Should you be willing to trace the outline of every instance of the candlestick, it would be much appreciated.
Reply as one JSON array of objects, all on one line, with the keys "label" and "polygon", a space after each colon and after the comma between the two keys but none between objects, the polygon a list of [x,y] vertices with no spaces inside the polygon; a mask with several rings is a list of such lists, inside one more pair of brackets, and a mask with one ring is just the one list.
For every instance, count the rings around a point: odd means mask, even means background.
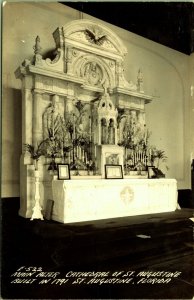
[{"label": "candlestick", "polygon": [[84,149],[82,152],[82,160],[84,163]]},{"label": "candlestick", "polygon": [[79,145],[79,158],[81,161],[81,147]]},{"label": "candlestick", "polygon": [[73,139],[75,139],[75,115],[73,113]]},{"label": "candlestick", "polygon": [[90,131],[90,143],[92,139],[92,129],[91,131],[92,125],[91,120],[91,116],[89,116],[89,122],[90,126],[89,124],[90,128],[89,131],[90,129],[89,133]]}]

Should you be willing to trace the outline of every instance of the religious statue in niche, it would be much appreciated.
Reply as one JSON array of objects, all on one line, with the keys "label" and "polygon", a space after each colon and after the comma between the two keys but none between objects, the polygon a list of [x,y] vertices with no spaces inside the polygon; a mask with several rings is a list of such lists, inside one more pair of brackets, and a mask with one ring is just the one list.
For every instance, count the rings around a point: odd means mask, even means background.
[{"label": "religious statue in niche", "polygon": [[108,130],[106,118],[105,120],[104,117],[101,121],[101,143],[103,144],[107,144]]},{"label": "religious statue in niche", "polygon": [[81,114],[83,115],[81,115],[77,118],[76,125],[76,134],[77,138],[87,138],[89,135],[89,131],[90,115],[89,117],[86,111]]},{"label": "religious statue in niche", "polygon": [[110,119],[108,129],[108,144],[115,144],[115,131],[114,124],[114,120]]},{"label": "religious statue in niche", "polygon": [[64,122],[64,118],[60,113],[59,104],[57,100],[53,97],[52,101],[45,111],[45,112],[43,115],[43,132],[44,138],[48,137],[48,136],[50,132],[50,135],[54,136],[54,134],[57,127],[58,131],[63,129],[60,127],[62,126],[65,121]]},{"label": "religious statue in niche", "polygon": [[125,136],[124,135],[125,132],[127,127],[129,126],[130,122],[130,111],[127,109],[121,110],[120,108],[119,113],[118,120],[117,124],[118,122],[119,136],[119,144],[121,144],[124,140]]},{"label": "religious statue in niche", "polygon": [[56,157],[65,157],[65,152],[70,149],[69,148],[70,144],[70,135],[67,129],[64,118],[60,113],[58,97],[53,96],[52,102],[48,107],[43,115],[43,133],[46,150],[46,156],[50,158],[51,158],[51,162],[49,166],[49,170],[56,171],[57,167],[55,161]]},{"label": "religious statue in niche", "polygon": [[94,85],[100,85],[102,80],[102,72],[100,68],[96,62],[90,62],[85,65],[84,77],[89,84]]}]

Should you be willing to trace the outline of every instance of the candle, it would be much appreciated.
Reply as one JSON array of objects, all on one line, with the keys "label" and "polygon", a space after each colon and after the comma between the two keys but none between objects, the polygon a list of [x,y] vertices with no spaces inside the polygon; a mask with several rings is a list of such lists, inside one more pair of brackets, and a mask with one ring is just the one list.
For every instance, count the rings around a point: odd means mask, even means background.
[{"label": "candle", "polygon": [[73,139],[75,139],[75,115],[73,113]]},{"label": "candle", "polygon": [[90,143],[92,139],[92,133],[91,126],[92,128],[91,120],[91,116],[89,116],[90,126]]},{"label": "candle", "polygon": [[82,160],[84,163],[84,149],[82,152]]},{"label": "candle", "polygon": [[79,157],[79,146],[77,146],[76,149],[76,155],[78,159]]},{"label": "candle", "polygon": [[79,145],[79,159],[81,159],[81,147]]},{"label": "candle", "polygon": [[144,140],[146,146],[147,138],[147,134],[146,125],[144,123],[145,135]]}]

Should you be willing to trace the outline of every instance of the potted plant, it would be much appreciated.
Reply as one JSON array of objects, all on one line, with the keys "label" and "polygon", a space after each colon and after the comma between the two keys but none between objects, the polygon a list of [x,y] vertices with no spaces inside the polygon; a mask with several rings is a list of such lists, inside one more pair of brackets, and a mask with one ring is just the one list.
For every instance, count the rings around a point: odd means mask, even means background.
[{"label": "potted plant", "polygon": [[[165,162],[167,161],[167,157],[164,150],[160,150],[155,148],[153,148],[152,153],[152,163],[155,164],[156,173],[158,178],[161,177],[165,177],[165,176],[161,170],[158,168],[160,168],[160,164],[161,162]],[[165,167],[168,169],[168,166]]]}]

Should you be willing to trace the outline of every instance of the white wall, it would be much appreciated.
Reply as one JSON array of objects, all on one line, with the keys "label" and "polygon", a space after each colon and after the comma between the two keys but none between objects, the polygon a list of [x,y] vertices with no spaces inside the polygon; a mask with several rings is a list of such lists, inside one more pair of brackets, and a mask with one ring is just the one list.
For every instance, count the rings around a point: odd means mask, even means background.
[{"label": "white wall", "polygon": [[[191,136],[191,104],[194,109],[193,101],[190,96],[191,68],[189,65],[191,59],[190,57],[114,26],[102,21],[97,20],[113,30],[122,39],[128,50],[128,54],[125,63],[125,74],[127,79],[136,82],[137,72],[140,66],[142,68],[144,76],[144,88],[146,93],[151,94],[160,95],[158,99],[147,105],[146,110],[146,116],[147,124],[152,132],[151,140],[153,144],[166,151],[169,169],[167,176],[178,179],[178,187],[182,189],[190,188],[190,164],[191,148],[190,144]],[[21,103],[20,80],[15,79],[14,72],[25,58],[31,59],[33,56],[33,46],[37,35],[40,35],[42,50],[43,54],[55,48],[55,46],[52,34],[57,27],[63,27],[67,22],[80,18],[79,12],[58,3],[6,3],[3,9],[3,106],[2,114],[3,118],[2,123],[3,127],[2,137],[3,147],[2,152],[3,156],[2,163],[2,197],[15,197],[19,196],[19,161],[21,150]],[[83,17],[89,19],[96,20],[95,18],[84,14]],[[192,56],[192,65],[194,69],[194,60]]]}]

